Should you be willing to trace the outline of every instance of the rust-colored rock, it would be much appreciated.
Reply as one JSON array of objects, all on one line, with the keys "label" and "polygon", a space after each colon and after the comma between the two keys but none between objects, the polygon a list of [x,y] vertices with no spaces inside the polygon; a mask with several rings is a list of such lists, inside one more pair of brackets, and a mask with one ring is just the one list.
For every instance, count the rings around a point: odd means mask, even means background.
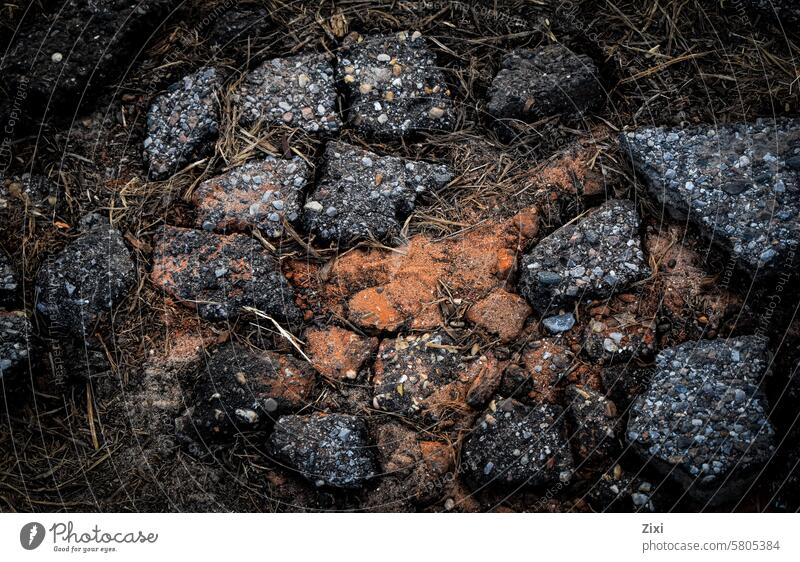
[{"label": "rust-colored rock", "polygon": [[353,380],[357,378],[360,368],[370,357],[378,347],[378,339],[373,337],[363,337],[353,332],[334,326],[324,329],[313,328],[306,331],[307,347],[306,351],[314,366],[323,376],[338,380]]},{"label": "rust-colored rock", "polygon": [[599,371],[582,363],[571,350],[563,346],[559,340],[547,338],[532,342],[522,356],[521,365],[513,364],[506,369],[502,379],[500,390],[501,395],[514,398],[519,401],[528,404],[550,403],[554,404],[562,402],[564,388],[570,382],[584,385],[598,390],[602,388]]},{"label": "rust-colored rock", "polygon": [[379,331],[396,331],[401,329],[430,330],[442,325],[443,319],[438,303],[441,284],[446,285],[452,297],[468,302],[480,302],[496,289],[506,287],[515,269],[517,254],[535,238],[538,230],[538,213],[535,208],[527,208],[512,218],[501,221],[488,221],[457,237],[435,240],[426,235],[418,235],[411,238],[406,246],[391,251],[376,249],[356,249],[338,257],[334,263],[321,266],[296,261],[290,264],[289,276],[300,292],[298,303],[317,314],[330,313],[346,317],[355,324],[365,329]]},{"label": "rust-colored rock", "polygon": [[520,296],[509,292],[499,287],[493,291],[486,297],[470,308],[467,314],[468,320],[483,329],[498,336],[502,342],[509,342],[515,339],[523,329],[525,321],[532,311],[526,300]]},{"label": "rust-colored rock", "polygon": [[380,485],[375,491],[369,502],[371,508],[383,511],[390,511],[407,509],[412,506],[428,504],[442,497],[452,486],[454,479],[455,450],[449,444],[441,441],[421,440],[421,436],[411,429],[397,423],[386,423],[376,429],[376,441],[382,477]]}]

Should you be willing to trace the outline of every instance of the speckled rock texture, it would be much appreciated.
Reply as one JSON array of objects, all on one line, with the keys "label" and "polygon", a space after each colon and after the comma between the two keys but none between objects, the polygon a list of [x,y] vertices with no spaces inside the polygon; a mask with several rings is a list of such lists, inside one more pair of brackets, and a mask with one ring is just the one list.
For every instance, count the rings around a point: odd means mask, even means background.
[{"label": "speckled rock texture", "polygon": [[337,109],[337,94],[334,86],[333,67],[323,54],[308,53],[292,57],[273,59],[265,62],[246,76],[234,98],[234,102],[240,112],[240,123],[250,125],[261,122],[267,126],[276,125],[286,125],[299,128],[312,133],[335,132],[341,128],[341,122]]},{"label": "speckled rock texture", "polygon": [[311,399],[315,381],[315,372],[308,364],[288,355],[256,350],[236,344],[224,344],[210,351],[210,356],[199,374],[193,392],[193,405],[184,417],[177,420],[179,431],[193,431],[202,437],[214,439],[229,438],[238,431],[266,429],[281,415],[294,412],[306,406]]},{"label": "speckled rock texture", "polygon": [[435,190],[450,181],[452,173],[448,166],[419,161],[413,161],[391,156],[381,156],[342,142],[329,142],[326,147],[321,180],[307,199],[304,207],[303,224],[308,231],[325,241],[337,241],[343,246],[365,238],[373,238],[386,241],[398,234],[406,217],[413,211],[418,194]]},{"label": "speckled rock texture", "polygon": [[682,485],[694,499],[714,505],[740,498],[757,470],[770,458],[774,451],[774,430],[766,415],[769,411],[761,382],[767,369],[767,354],[764,341],[752,335],[740,338],[692,341],[662,351],[656,358],[656,370],[646,392],[635,400],[631,408],[627,431],[628,439],[641,456]]},{"label": "speckled rock texture", "polygon": [[8,379],[23,371],[27,368],[31,350],[31,334],[32,328],[28,317],[22,312],[8,312],[0,311],[0,379]]},{"label": "speckled rock texture", "polygon": [[523,258],[520,270],[519,291],[540,314],[557,311],[563,307],[570,307],[575,301],[593,298],[607,298],[634,282],[647,276],[649,272],[642,249],[639,230],[640,220],[634,203],[629,200],[614,199],[607,202],[579,221],[564,226],[542,240]]},{"label": "speckled rock texture", "polygon": [[563,411],[560,407],[547,404],[530,407],[511,399],[498,399],[482,414],[463,445],[462,456],[462,468],[468,483],[475,489],[485,486],[516,487],[539,487],[567,482],[572,478],[573,463],[571,451],[567,442]]},{"label": "speckled rock texture", "polygon": [[196,222],[197,226],[205,230],[225,233],[241,231],[257,228],[268,237],[277,237],[284,232],[284,221],[291,224],[296,222],[300,215],[304,188],[312,171],[302,158],[282,159],[271,157],[250,161],[202,183],[194,193],[192,199],[198,210]]},{"label": "speckled rock texture", "polygon": [[800,197],[800,119],[780,119],[716,126],[705,125],[683,129],[645,128],[623,134],[621,138],[624,152],[630,157],[638,178],[671,216],[681,219],[688,218],[706,238],[719,245],[738,260],[740,266],[754,276],[760,272],[770,273],[797,266],[795,255],[800,237]]},{"label": "speckled rock texture", "polygon": [[19,176],[4,176],[0,173],[0,232],[6,228],[17,228],[21,226],[20,216],[26,213],[43,220],[52,219],[64,208],[64,198],[57,185],[46,177],[34,174],[25,173]]},{"label": "speckled rock texture", "polygon": [[367,429],[363,419],[355,416],[339,414],[315,414],[308,416],[284,416],[279,419],[269,440],[270,453],[280,462],[297,471],[318,487],[327,486],[350,489],[359,489],[377,473],[374,450],[368,439]]},{"label": "speckled rock texture", "polygon": [[11,306],[17,300],[18,294],[18,282],[10,258],[0,249],[0,306]]},{"label": "speckled rock texture", "polygon": [[89,215],[80,221],[83,234],[71,242],[59,253],[45,260],[37,275],[36,286],[36,310],[47,319],[51,333],[69,333],[79,339],[91,338],[98,320],[122,301],[136,282],[133,260],[120,232],[111,226],[106,219],[97,215]]},{"label": "speckled rock texture", "polygon": [[563,113],[573,115],[601,105],[604,99],[603,89],[599,81],[597,68],[589,56],[576,54],[560,43],[532,49],[519,49],[506,54],[502,61],[500,70],[495,77],[489,90],[488,113],[497,119],[529,121]]},{"label": "speckled rock texture", "polygon": [[418,32],[358,38],[345,43],[338,55],[337,77],[345,87],[349,104],[348,111],[348,121],[360,132],[366,135],[384,138],[396,138],[423,131],[437,131],[450,130],[454,127],[455,119],[450,92],[433,53],[428,47],[426,39]]},{"label": "speckled rock texture", "polygon": [[166,179],[197,158],[202,157],[210,151],[219,128],[219,101],[216,94],[222,83],[221,74],[213,67],[204,67],[171,85],[166,92],[155,99],[148,112],[147,119],[147,136],[144,141],[144,157],[151,179]]},{"label": "speckled rock texture", "polygon": [[[470,391],[482,378],[493,372],[499,385],[500,375],[496,362],[492,357],[480,357],[466,358],[450,337],[442,333],[428,333],[419,336],[411,335],[394,339],[386,339],[381,342],[374,367],[374,395],[372,404],[374,408],[412,418],[433,421],[446,425],[462,422],[471,409],[468,405]],[[478,402],[478,408],[484,405]]]},{"label": "speckled rock texture", "polygon": [[300,323],[300,313],[294,302],[294,292],[283,275],[277,262],[259,242],[247,236],[237,234],[219,235],[198,230],[166,226],[156,235],[151,278],[153,283],[186,305],[196,307],[200,318],[211,321],[230,321],[242,312],[242,307],[252,307],[291,327]]}]

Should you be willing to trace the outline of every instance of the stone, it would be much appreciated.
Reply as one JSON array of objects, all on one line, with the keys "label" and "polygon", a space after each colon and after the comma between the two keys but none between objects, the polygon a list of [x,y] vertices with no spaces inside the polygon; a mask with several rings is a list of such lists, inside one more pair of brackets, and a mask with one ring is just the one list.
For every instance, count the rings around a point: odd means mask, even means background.
[{"label": "stone", "polygon": [[650,193],[673,217],[688,221],[698,229],[703,237],[737,260],[740,267],[753,277],[760,273],[774,274],[796,266],[794,259],[800,237],[800,203],[797,196],[800,189],[797,172],[787,162],[800,154],[800,121],[796,119],[760,119],[750,123],[738,123],[715,126],[703,125],[681,129],[643,128],[620,135],[622,147],[631,161],[638,180],[642,182]]},{"label": "stone", "polygon": [[0,380],[5,382],[26,370],[31,359],[31,352],[32,326],[27,316],[22,312],[10,312],[0,311]]},{"label": "stone", "polygon": [[566,313],[544,318],[542,321],[542,325],[552,334],[558,334],[571,330],[575,323],[575,316],[571,313]]},{"label": "stone", "polygon": [[408,243],[394,251],[379,249],[355,249],[339,256],[330,267],[310,263],[306,260],[290,260],[287,267],[300,294],[298,301],[307,313],[317,316],[331,314],[346,318],[355,325],[368,332],[394,332],[405,327],[415,330],[434,330],[445,322],[440,304],[440,284],[446,285],[453,299],[460,299],[462,308],[466,302],[479,302],[496,289],[506,287],[516,267],[516,256],[537,235],[539,220],[536,208],[531,206],[511,218],[485,221],[457,236],[437,240],[423,234],[413,236]]},{"label": "stone", "polygon": [[612,199],[577,222],[565,225],[540,241],[522,260],[518,289],[521,294],[526,297],[536,311],[543,315],[561,308],[569,308],[575,301],[592,298],[599,299],[607,298],[620,291],[632,283],[649,275],[649,270],[642,251],[639,233],[640,220],[634,203],[628,200]]},{"label": "stone", "polygon": [[16,301],[18,297],[18,282],[10,258],[0,249],[0,306],[7,307],[13,305]]},{"label": "stone", "polygon": [[92,336],[97,323],[126,297],[136,281],[133,259],[120,232],[111,226],[106,219],[97,215],[90,215],[83,220],[84,232],[57,254],[45,259],[37,275],[35,291],[36,310],[46,318],[50,332],[55,335],[68,334],[84,341]]},{"label": "stone", "polygon": [[498,365],[493,356],[489,355],[467,359],[457,347],[451,338],[443,333],[428,333],[418,336],[414,335],[382,340],[374,366],[374,389],[373,408],[414,419],[420,419],[438,423],[443,427],[459,426],[471,419],[469,414],[472,409],[467,403],[468,392],[483,371],[498,371]]},{"label": "stone", "polygon": [[297,222],[300,216],[304,188],[311,175],[310,167],[301,158],[281,159],[269,156],[263,159],[250,161],[227,172],[201,183],[192,196],[192,200],[198,210],[196,222],[198,228],[225,233],[243,231],[256,227],[268,237],[278,237],[284,232],[283,221],[292,224]]},{"label": "stone", "polygon": [[276,459],[292,468],[318,487],[328,486],[347,489],[358,489],[377,475],[377,467],[364,420],[359,417],[341,414],[317,414],[306,416],[293,415],[280,417],[269,439],[269,450]]},{"label": "stone", "polygon": [[398,234],[406,217],[413,211],[417,197],[422,193],[431,192],[448,183],[452,177],[452,172],[448,166],[387,156],[380,156],[345,143],[332,141],[326,146],[321,179],[314,190],[308,196],[303,217],[303,224],[308,231],[323,240],[339,242],[341,247],[365,238],[387,241]]},{"label": "stone", "polygon": [[554,44],[532,49],[517,49],[505,55],[489,90],[488,113],[498,120],[501,127],[511,125],[505,122],[517,120],[528,122],[559,114],[575,115],[600,106],[604,100],[604,92],[599,79],[599,73],[591,58],[585,55],[577,55],[561,44]]},{"label": "stone", "polygon": [[219,108],[218,91],[222,85],[222,76],[214,67],[204,67],[171,85],[165,93],[155,98],[147,114],[147,136],[144,141],[144,157],[150,179],[163,180],[173,175],[186,165],[210,152],[219,129]]},{"label": "stone", "polygon": [[306,363],[287,355],[251,349],[241,345],[228,343],[213,349],[198,376],[191,394],[193,402],[180,426],[186,430],[190,429],[204,438],[216,439],[229,438],[239,431],[266,429],[274,423],[278,416],[298,411],[308,405],[313,399],[315,376],[313,369]]},{"label": "stone", "polygon": [[378,339],[374,337],[365,337],[336,326],[332,326],[325,329],[311,328],[306,331],[305,337],[307,344],[306,352],[318,372],[328,378],[339,381],[352,381],[357,379],[362,366],[373,356],[378,347]]},{"label": "stone", "polygon": [[466,316],[469,321],[486,331],[499,337],[500,341],[506,343],[513,341],[522,331],[526,320],[532,311],[525,299],[501,288],[497,288],[484,298],[473,305],[468,311]]},{"label": "stone", "polygon": [[593,389],[571,384],[566,390],[565,395],[567,404],[566,413],[571,426],[570,438],[576,458],[581,460],[584,466],[607,466],[610,460],[615,459],[621,449],[618,435],[619,423],[618,412],[615,404],[601,393]]},{"label": "stone", "polygon": [[317,53],[304,53],[294,56],[268,60],[246,75],[233,99],[240,116],[240,123],[249,126],[260,123],[266,126],[289,124],[311,133],[333,133],[342,127],[336,104],[337,96],[334,84],[333,69],[325,55]]},{"label": "stone", "polygon": [[348,121],[360,132],[366,135],[384,138],[398,138],[424,131],[441,131],[452,130],[455,124],[455,116],[449,90],[433,53],[422,35],[401,32],[397,34],[352,38],[345,41],[338,55],[337,73],[347,93],[349,104],[347,109]]},{"label": "stone", "polygon": [[242,307],[252,307],[285,324],[284,328],[298,327],[302,318],[294,300],[294,293],[281,271],[279,264],[258,241],[240,234],[219,235],[202,231],[169,226],[164,226],[155,237],[151,281],[184,305],[195,307],[203,319],[216,322],[232,320],[242,312]]},{"label": "stone", "polygon": [[646,392],[637,398],[631,407],[626,436],[636,452],[658,470],[677,482],[694,500],[716,505],[741,498],[752,480],[774,453],[774,430],[766,415],[769,411],[761,382],[767,370],[768,360],[765,342],[754,335],[737,338],[693,341],[661,351],[656,358],[656,369]]},{"label": "stone", "polygon": [[463,445],[461,461],[463,473],[467,482],[473,489],[489,485],[504,487],[540,487],[567,482],[572,478],[573,462],[566,435],[563,413],[560,407],[547,404],[530,407],[511,399],[497,399],[479,418]]}]

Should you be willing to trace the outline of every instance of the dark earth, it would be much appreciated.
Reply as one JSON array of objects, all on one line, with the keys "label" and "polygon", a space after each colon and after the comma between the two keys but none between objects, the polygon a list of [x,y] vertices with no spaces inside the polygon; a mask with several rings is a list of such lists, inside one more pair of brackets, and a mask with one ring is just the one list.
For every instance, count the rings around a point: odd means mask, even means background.
[{"label": "dark earth", "polygon": [[0,422],[0,511],[260,511],[539,512],[796,511],[800,509],[798,257],[800,236],[800,98],[797,91],[800,11],[793,1],[405,2],[37,1],[9,0],[0,7]]}]

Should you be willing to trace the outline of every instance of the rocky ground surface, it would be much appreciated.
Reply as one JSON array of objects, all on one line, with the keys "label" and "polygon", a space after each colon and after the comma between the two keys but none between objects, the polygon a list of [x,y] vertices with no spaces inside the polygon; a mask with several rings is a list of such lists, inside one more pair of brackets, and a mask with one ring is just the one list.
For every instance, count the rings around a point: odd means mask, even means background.
[{"label": "rocky ground surface", "polygon": [[27,511],[658,511],[685,510],[796,511],[800,506],[797,403],[800,330],[796,256],[800,226],[800,106],[789,61],[799,55],[795,36],[774,18],[797,19],[792,2],[685,8],[681,18],[666,17],[656,2],[572,3],[570,9],[515,2],[381,7],[273,2],[66,2],[57,18],[50,2],[35,3],[27,13],[13,0],[3,7],[0,115],[5,126],[0,165],[0,509]]}]

